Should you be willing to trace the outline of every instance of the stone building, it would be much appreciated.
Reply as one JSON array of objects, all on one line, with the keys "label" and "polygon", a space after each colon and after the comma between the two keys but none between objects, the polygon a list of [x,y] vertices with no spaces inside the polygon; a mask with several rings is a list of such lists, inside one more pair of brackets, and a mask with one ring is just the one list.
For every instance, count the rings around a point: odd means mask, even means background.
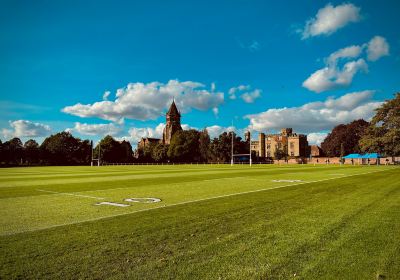
[{"label": "stone building", "polygon": [[292,128],[283,128],[279,134],[271,134],[259,133],[258,140],[256,141],[251,141],[251,147],[252,151],[255,151],[257,156],[261,159],[266,158],[274,158],[277,151],[280,150],[289,157],[307,157],[309,154],[307,135],[294,133],[293,132]]},{"label": "stone building", "polygon": [[175,104],[174,99],[167,113],[166,114],[166,124],[163,131],[163,137],[162,139],[154,138],[148,138],[150,137],[143,138],[139,141],[137,146],[139,151],[140,150],[144,150],[145,147],[150,144],[153,143],[158,144],[156,143],[170,144],[172,137],[177,131],[182,130],[181,123],[181,115]]},{"label": "stone building", "polygon": [[181,120],[181,115],[177,108],[174,99],[167,113],[166,114],[166,126],[164,127],[162,143],[165,144],[170,144],[172,137],[175,133],[176,132],[182,130],[181,123],[180,118]]}]

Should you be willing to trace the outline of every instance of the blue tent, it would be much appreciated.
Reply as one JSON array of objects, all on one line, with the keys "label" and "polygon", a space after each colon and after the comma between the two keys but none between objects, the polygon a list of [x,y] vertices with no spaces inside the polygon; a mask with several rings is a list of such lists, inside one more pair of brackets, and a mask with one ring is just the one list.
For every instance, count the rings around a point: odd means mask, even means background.
[{"label": "blue tent", "polygon": [[342,157],[345,159],[377,159],[381,157],[378,153],[368,153],[363,155],[359,154],[350,154],[346,156]]},{"label": "blue tent", "polygon": [[381,157],[378,153],[368,153],[364,155],[363,154],[362,158],[369,159],[377,159]]},{"label": "blue tent", "polygon": [[349,154],[349,155],[342,157],[345,159],[355,159],[362,158],[362,155],[358,154]]}]

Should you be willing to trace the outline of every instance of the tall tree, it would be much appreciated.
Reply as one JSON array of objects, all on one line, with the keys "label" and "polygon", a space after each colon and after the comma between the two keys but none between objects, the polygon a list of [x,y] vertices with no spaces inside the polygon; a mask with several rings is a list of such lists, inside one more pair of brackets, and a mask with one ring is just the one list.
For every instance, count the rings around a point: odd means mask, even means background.
[{"label": "tall tree", "polygon": [[176,162],[200,162],[199,137],[200,133],[196,130],[190,129],[192,130],[186,130],[178,131],[173,135],[168,151],[168,157],[172,160]]},{"label": "tall tree", "polygon": [[39,162],[40,158],[40,154],[39,145],[35,140],[31,139],[27,141],[26,141],[24,145],[24,156],[25,160],[28,164],[37,163]]},{"label": "tall tree", "polygon": [[360,143],[361,149],[366,152],[377,152],[392,156],[396,156],[400,155],[400,93],[396,93],[394,98],[390,100],[386,100],[380,107],[376,109],[376,114],[373,118],[363,137],[361,138]]},{"label": "tall tree", "polygon": [[200,133],[199,142],[199,146],[200,158],[202,162],[208,162],[210,155],[210,143],[211,145],[210,137],[206,128],[204,128]]},{"label": "tall tree", "polygon": [[333,156],[340,157],[342,150],[342,143],[343,145],[343,149],[345,154],[354,153],[360,153],[359,141],[362,136],[365,132],[369,124],[369,123],[364,120],[360,119],[361,120],[356,120],[348,124],[341,124],[337,126],[332,130],[321,144],[321,147],[324,153],[328,156]]},{"label": "tall tree", "polygon": [[4,142],[3,147],[3,149],[4,161],[9,164],[20,164],[22,160],[23,154],[23,146],[22,141],[18,138],[15,137],[8,141]]},{"label": "tall tree", "polygon": [[152,155],[151,153],[152,159],[156,162],[166,162],[168,159],[167,152],[168,154],[168,145],[165,145],[161,143],[156,143],[152,150]]},{"label": "tall tree", "polygon": [[82,141],[81,139],[73,137],[71,133],[64,131],[48,137],[44,140],[40,147],[41,151],[42,157],[47,164],[56,165],[84,165],[89,164],[90,160],[91,151],[90,144],[89,140]]}]

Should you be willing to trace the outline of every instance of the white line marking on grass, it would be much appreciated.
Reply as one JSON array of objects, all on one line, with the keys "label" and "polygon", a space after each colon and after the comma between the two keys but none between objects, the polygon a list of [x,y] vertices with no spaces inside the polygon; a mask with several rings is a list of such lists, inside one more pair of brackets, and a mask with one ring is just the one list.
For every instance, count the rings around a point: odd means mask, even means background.
[{"label": "white line marking on grass", "polygon": [[128,207],[131,205],[118,203],[110,202],[100,202],[95,204],[96,205],[108,205],[120,207]]},{"label": "white line marking on grass", "polygon": [[329,174],[327,175],[331,175],[342,176],[346,174]]},{"label": "white line marking on grass", "polygon": [[61,192],[50,191],[48,190],[36,189],[37,191],[50,193],[54,194],[67,195],[81,197],[89,198],[98,199],[102,200],[105,199],[105,198],[90,196],[77,194]]},{"label": "white line marking on grass", "polygon": [[295,186],[302,185],[319,182],[333,180],[355,176],[368,174],[387,171],[395,169],[393,168],[390,169],[379,170],[362,173],[348,175],[346,176],[330,178],[313,181],[303,182],[295,184],[291,184],[261,189],[224,195],[206,198],[195,200],[166,205],[144,209],[139,210],[126,213],[123,213],[112,215],[95,218],[83,220],[75,222],[60,224],[41,228],[35,229],[16,232],[14,233],[0,234],[0,236],[4,236],[36,231],[49,229],[52,228],[88,222],[96,221],[120,216],[129,215],[141,212],[149,211],[157,209],[176,206],[205,201],[239,195],[259,192],[277,189],[282,188]]}]

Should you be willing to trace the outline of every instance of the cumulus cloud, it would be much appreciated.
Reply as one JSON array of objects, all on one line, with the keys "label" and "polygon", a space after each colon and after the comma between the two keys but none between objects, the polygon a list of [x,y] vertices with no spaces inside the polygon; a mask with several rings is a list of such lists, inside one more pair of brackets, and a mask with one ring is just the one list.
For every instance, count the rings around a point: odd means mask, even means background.
[{"label": "cumulus cloud", "polygon": [[304,27],[301,31],[302,35],[302,39],[308,39],[306,38],[322,35],[328,36],[335,32],[339,29],[343,27],[352,22],[357,22],[361,19],[360,12],[360,8],[350,3],[339,5],[335,7],[329,3],[323,8],[319,9],[315,17],[308,20],[307,21]]},{"label": "cumulus cloud", "polygon": [[365,54],[366,49],[366,58],[370,61],[375,61],[384,56],[389,55],[389,45],[386,41],[386,39],[380,36],[376,36],[371,39],[369,43],[361,45],[353,45],[334,52],[324,59],[325,67],[314,72],[302,83],[303,87],[318,93],[325,91],[338,89],[347,87],[351,84],[354,77],[358,72],[368,72],[368,65],[364,58],[358,58]]},{"label": "cumulus cloud", "polygon": [[74,128],[67,129],[67,131],[75,131],[83,135],[98,135],[102,136],[109,135],[116,135],[122,131],[122,128],[115,125],[111,123],[109,124],[91,124],[76,122]]},{"label": "cumulus cloud", "polygon": [[329,65],[317,71],[312,74],[304,81],[302,85],[309,90],[319,93],[325,91],[338,89],[348,87],[352,82],[354,75],[360,71],[367,72],[368,70],[368,66],[363,58],[356,61],[347,62],[341,69],[336,66],[331,66]]},{"label": "cumulus cloud", "polygon": [[309,133],[307,136],[308,143],[311,145],[316,145],[320,146],[321,144],[324,140],[327,137],[328,133],[321,132],[318,132],[314,133]]},{"label": "cumulus cloud", "polygon": [[[62,111],[66,113],[82,117],[94,117],[117,122],[121,122],[125,118],[140,120],[144,120],[155,119],[160,116],[162,111],[167,109],[170,105],[172,98],[174,98],[178,108],[184,112],[196,109],[204,111],[212,108],[216,108],[224,102],[224,93],[205,89],[205,85],[197,82],[189,81],[181,82],[177,80],[171,80],[167,83],[154,82],[148,83],[130,83],[124,88],[118,89],[114,101],[103,100],[92,104],[77,104],[63,108]],[[211,85],[214,90],[216,85]]]},{"label": "cumulus cloud", "polygon": [[305,133],[322,131],[331,129],[338,124],[351,122],[355,119],[361,119],[370,120],[375,113],[374,110],[382,104],[382,102],[374,101],[372,98],[375,91],[368,90],[364,91],[349,93],[338,98],[328,98],[322,102],[313,102],[305,104],[299,107],[283,108],[278,108],[270,109],[265,112],[244,116],[251,121],[249,128],[259,131],[264,131],[274,129],[279,129],[283,127],[293,127],[296,131],[300,131]]},{"label": "cumulus cloud", "polygon": [[141,139],[142,138],[157,138],[161,139],[165,125],[164,123],[160,123],[154,128],[151,127],[137,128],[134,127],[129,129],[128,134],[129,135],[117,138],[117,140],[125,140],[130,142],[133,146],[137,144]]},{"label": "cumulus cloud", "polygon": [[221,126],[217,125],[212,125],[214,126],[210,126],[206,127],[206,128],[211,139],[218,137],[218,136],[224,132],[227,132],[236,131],[235,127],[232,126],[226,127]]},{"label": "cumulus cloud", "polygon": [[375,36],[375,37],[371,39],[367,45],[367,54],[368,60],[372,61],[376,61],[377,60],[383,56],[385,56],[389,55],[389,45],[384,37],[379,36]]},{"label": "cumulus cloud", "polygon": [[244,102],[249,103],[253,103],[257,98],[261,97],[262,90],[258,89],[254,89],[253,91],[250,85],[238,85],[240,86],[230,88],[228,92],[229,96],[229,98],[233,100],[237,98],[236,94],[240,94],[240,98],[243,99]]},{"label": "cumulus cloud", "polygon": [[44,124],[39,123],[35,123],[27,120],[17,120],[15,121],[9,121],[9,126],[10,124],[11,129],[2,129],[2,133],[3,137],[7,138],[18,137],[38,137],[45,136],[49,134],[51,130],[49,126]]},{"label": "cumulus cloud", "polygon": [[106,101],[107,101],[109,96],[111,93],[110,91],[105,91],[107,92],[104,92],[103,96],[103,100]]}]

